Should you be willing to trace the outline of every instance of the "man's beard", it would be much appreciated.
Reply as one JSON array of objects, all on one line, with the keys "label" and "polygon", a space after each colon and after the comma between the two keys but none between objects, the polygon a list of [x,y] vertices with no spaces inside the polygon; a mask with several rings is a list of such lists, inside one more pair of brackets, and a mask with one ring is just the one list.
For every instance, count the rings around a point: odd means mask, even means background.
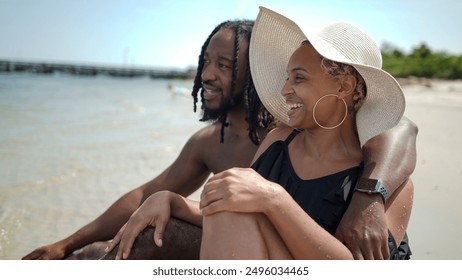
[{"label": "man's beard", "polygon": [[222,120],[226,119],[228,112],[234,108],[242,103],[242,94],[235,94],[229,99],[222,99],[219,108],[213,109],[208,108],[206,104],[203,105],[203,116],[201,120],[202,121],[216,121],[220,119]]}]

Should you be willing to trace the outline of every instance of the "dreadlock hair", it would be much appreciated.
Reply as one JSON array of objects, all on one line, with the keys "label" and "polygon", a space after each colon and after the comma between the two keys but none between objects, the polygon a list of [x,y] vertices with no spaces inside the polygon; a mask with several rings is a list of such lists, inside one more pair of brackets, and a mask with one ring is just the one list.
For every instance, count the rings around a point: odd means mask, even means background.
[{"label": "dreadlock hair", "polygon": [[[233,106],[242,101],[246,109],[246,120],[249,124],[248,135],[251,140],[254,144],[259,145],[261,141],[256,130],[260,127],[266,128],[273,123],[274,119],[272,115],[268,112],[261,102],[257,94],[250,72],[250,68],[248,54],[246,58],[246,69],[244,86],[240,100],[235,97],[240,93],[235,92],[237,80],[239,52],[239,41],[248,39],[249,43],[254,21],[250,20],[234,20],[224,22],[215,27],[202,46],[199,58],[197,71],[194,81],[192,93],[194,100],[194,113],[197,109],[198,93],[200,90],[201,102],[201,110],[204,110],[205,105],[203,94],[202,80],[201,76],[204,66],[204,55],[212,37],[219,31],[223,29],[229,29],[233,31],[235,35],[234,44],[234,57],[232,75],[231,93],[230,100],[234,100],[234,104],[230,104]],[[230,108],[227,108],[221,115],[214,119],[210,116],[204,113],[200,121],[221,122],[221,134],[220,143],[224,143],[224,128],[228,126],[227,119],[228,112]]]}]

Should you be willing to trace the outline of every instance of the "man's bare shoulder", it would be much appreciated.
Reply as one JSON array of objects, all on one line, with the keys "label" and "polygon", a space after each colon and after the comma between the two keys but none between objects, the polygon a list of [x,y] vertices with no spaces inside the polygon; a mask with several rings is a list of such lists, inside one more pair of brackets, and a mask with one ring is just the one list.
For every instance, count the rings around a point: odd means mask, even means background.
[{"label": "man's bare shoulder", "polygon": [[197,167],[200,166],[206,166],[210,169],[209,164],[210,156],[214,154],[213,150],[214,151],[219,143],[219,138],[217,138],[214,125],[210,124],[202,128],[197,131],[187,140],[174,164],[172,166],[178,167],[179,165],[183,169],[186,164],[190,168],[193,166]]},{"label": "man's bare shoulder", "polygon": [[215,146],[215,145],[220,143],[219,139],[220,135],[220,129],[216,127],[218,126],[215,124],[210,124],[195,132],[188,140],[185,146],[185,148],[189,149],[200,150],[205,147],[209,147],[209,149],[211,145]]},{"label": "man's bare shoulder", "polygon": [[210,124],[202,128],[193,134],[190,138],[191,139],[195,141],[209,141],[217,137],[218,134],[219,136],[219,129],[217,125],[218,124]]}]

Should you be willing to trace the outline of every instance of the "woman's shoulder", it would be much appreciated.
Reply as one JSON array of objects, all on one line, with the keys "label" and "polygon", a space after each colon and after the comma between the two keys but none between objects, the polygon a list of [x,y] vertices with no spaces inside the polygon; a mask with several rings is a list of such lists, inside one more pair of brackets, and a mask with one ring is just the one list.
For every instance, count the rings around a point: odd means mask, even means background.
[{"label": "woman's shoulder", "polygon": [[293,128],[286,126],[280,126],[276,127],[270,131],[268,133],[263,142],[270,142],[270,144],[276,141],[285,140],[294,130]]},{"label": "woman's shoulder", "polygon": [[288,137],[293,131],[294,129],[290,127],[286,126],[278,126],[270,131],[266,136],[259,147],[259,148],[256,153],[254,159],[255,160],[274,143],[278,141],[285,141]]}]

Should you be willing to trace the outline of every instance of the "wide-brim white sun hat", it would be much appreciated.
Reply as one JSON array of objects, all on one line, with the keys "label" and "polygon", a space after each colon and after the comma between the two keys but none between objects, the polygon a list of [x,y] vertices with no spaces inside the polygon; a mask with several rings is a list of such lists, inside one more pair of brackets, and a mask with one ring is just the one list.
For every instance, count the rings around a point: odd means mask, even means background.
[{"label": "wide-brim white sun hat", "polygon": [[288,125],[289,121],[287,113],[289,109],[281,93],[287,77],[286,67],[291,56],[304,40],[308,40],[320,55],[330,60],[351,65],[360,73],[366,84],[366,98],[356,115],[356,123],[361,147],[371,138],[397,125],[403,115],[405,108],[405,99],[404,94],[398,82],[388,73],[381,69],[382,63],[382,56],[379,48],[371,38],[357,27],[348,23],[337,23],[327,26],[318,33],[305,32],[293,21],[267,8],[261,7],[253,28],[249,50],[250,67],[253,80],[258,94],[264,106],[278,119]]}]

